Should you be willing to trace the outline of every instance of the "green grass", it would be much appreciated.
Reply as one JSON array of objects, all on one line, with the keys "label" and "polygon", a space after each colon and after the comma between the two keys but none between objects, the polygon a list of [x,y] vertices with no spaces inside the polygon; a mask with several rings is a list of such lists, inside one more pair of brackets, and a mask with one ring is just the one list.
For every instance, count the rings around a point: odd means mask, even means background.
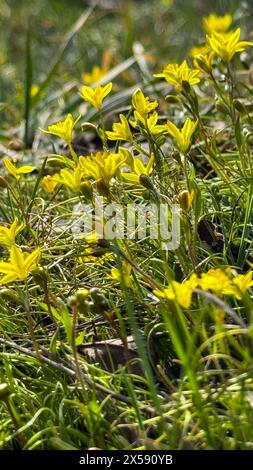
[{"label": "green grass", "polygon": [[[253,449],[252,291],[247,289],[240,298],[210,289],[195,288],[189,308],[182,307],[180,294],[177,300],[159,299],[153,290],[167,287],[173,279],[180,283],[196,272],[199,276],[212,268],[232,268],[233,273],[245,274],[252,266],[252,76],[247,64],[251,64],[252,52],[250,47],[243,62],[236,56],[232,66],[232,78],[223,62],[217,64],[217,89],[212,87],[205,77],[192,93],[180,94],[164,81],[153,78],[166,63],[184,60],[191,47],[205,37],[200,31],[200,17],[208,13],[205,1],[194,7],[191,2],[175,1],[170,7],[161,1],[125,2],[109,8],[83,6],[83,2],[76,1],[72,9],[63,1],[18,2],[1,0],[0,11],[9,27],[0,33],[1,88],[0,157],[16,158],[17,166],[32,165],[37,169],[16,181],[1,161],[0,200],[0,225],[8,226],[16,218],[26,225],[16,238],[18,246],[29,253],[38,246],[42,249],[41,267],[23,281],[0,286],[0,449],[7,449],[174,449]],[[125,185],[122,176],[110,183],[110,198],[123,204],[165,201],[176,202],[182,190],[194,189],[194,202],[189,210],[181,211],[180,245],[175,251],[163,252],[160,240],[151,240],[149,232],[143,240],[118,240],[103,247],[73,238],[73,208],[80,202],[88,203],[83,193],[77,194],[63,185],[50,194],[41,185],[42,177],[58,172],[68,164],[69,152],[61,140],[40,131],[65,117],[68,112],[82,116],[75,130],[73,146],[78,155],[88,155],[108,145],[112,153],[121,145],[155,156],[155,169],[143,185]],[[186,164],[182,165],[175,141],[168,136],[144,135],[141,130],[134,131],[134,144],[100,140],[103,128],[110,130],[120,113],[133,117],[131,102],[132,93],[139,86],[150,99],[159,101],[159,125],[169,119],[181,127],[187,116],[196,119],[196,99],[199,106],[199,125],[187,155]],[[114,82],[113,92],[107,97],[101,113],[81,100],[82,74],[101,64],[105,50],[111,51],[111,67],[100,83]],[[216,13],[233,12],[235,26],[241,26],[244,38],[253,38],[249,27],[252,17],[251,6],[229,2],[216,2]],[[111,268],[117,268],[122,276],[122,261],[131,264],[131,286],[123,279],[120,283],[111,278]],[[110,256],[101,263],[101,256],[80,261],[84,249]],[[8,261],[8,249],[0,245],[1,261]],[[225,108],[221,98],[229,95],[229,106]],[[235,98],[247,107],[247,112],[236,105]],[[38,85],[36,95],[30,92]]]}]

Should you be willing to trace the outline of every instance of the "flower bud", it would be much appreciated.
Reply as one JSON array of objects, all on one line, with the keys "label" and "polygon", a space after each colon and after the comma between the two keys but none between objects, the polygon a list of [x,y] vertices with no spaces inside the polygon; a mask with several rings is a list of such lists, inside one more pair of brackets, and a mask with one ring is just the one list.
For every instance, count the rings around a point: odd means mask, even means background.
[{"label": "flower bud", "polygon": [[187,94],[191,92],[191,87],[188,81],[184,80],[183,79],[182,84],[183,89]]},{"label": "flower bud", "polygon": [[83,195],[84,195],[86,199],[91,200],[92,200],[93,196],[93,191],[91,182],[88,180],[81,182],[81,191]]},{"label": "flower bud", "polygon": [[0,400],[5,401],[7,400],[11,393],[11,392],[8,385],[9,384],[3,383],[1,384],[0,385]]},{"label": "flower bud", "polygon": [[233,101],[233,105],[237,111],[243,114],[247,113],[246,112],[246,108],[244,104],[239,100],[238,99],[234,99]]},{"label": "flower bud", "polygon": [[45,269],[42,267],[40,267],[38,268],[32,272],[32,276],[35,282],[39,285],[40,285],[44,290],[47,284],[47,275]]},{"label": "flower bud", "polygon": [[194,197],[194,191],[189,192],[188,190],[184,190],[180,192],[177,198],[181,208],[186,212],[188,212],[192,206],[192,204]]},{"label": "flower bud", "polygon": [[198,55],[194,57],[194,63],[196,63],[195,66],[196,66],[202,71],[206,72],[208,74],[210,73],[212,69],[208,63],[204,56],[200,55]]},{"label": "flower bud", "polygon": [[111,195],[109,187],[107,184],[103,179],[99,179],[96,183],[97,188],[99,195],[103,196],[109,199],[111,199]]},{"label": "flower bud", "polygon": [[7,181],[1,176],[0,177],[0,187],[5,189],[9,187],[9,185]]},{"label": "flower bud", "polygon": [[18,305],[20,305],[21,301],[19,296],[15,293],[15,291],[9,288],[3,288],[1,289],[0,290],[0,298],[4,299],[5,301],[12,302]]},{"label": "flower bud", "polygon": [[72,307],[72,306],[76,306],[77,304],[76,296],[75,295],[71,295],[73,296],[68,297],[67,302],[68,300],[68,305]]},{"label": "flower bud", "polygon": [[141,176],[140,174],[139,180],[142,185],[147,189],[151,190],[152,191],[156,190],[155,189],[151,180],[147,175],[143,174]]},{"label": "flower bud", "polygon": [[104,239],[98,239],[98,242],[97,243],[98,247],[103,248],[109,248],[110,246],[110,242],[108,240]]},{"label": "flower bud", "polygon": [[75,307],[82,313],[86,313],[88,304],[87,305],[87,300],[89,293],[89,291],[88,290],[84,288],[85,289],[80,289],[73,295],[68,298],[68,303],[71,307]]},{"label": "flower bud", "polygon": [[156,143],[158,146],[159,147],[160,147],[165,144],[166,140],[166,136],[163,134],[162,134],[156,137]]},{"label": "flower bud", "polygon": [[96,288],[91,288],[89,291],[90,296],[92,300],[93,301],[89,302],[89,307],[92,312],[96,313],[105,314],[103,313],[109,309],[109,307],[108,302],[104,295],[104,294],[100,289]]},{"label": "flower bud", "polygon": [[170,94],[166,96],[165,99],[167,102],[173,104],[173,103],[177,103],[179,102],[179,98],[177,96],[173,95],[170,95]]},{"label": "flower bud", "polygon": [[94,287],[90,289],[89,292],[89,293],[93,300],[97,299],[100,295],[101,297],[101,292],[99,288]]},{"label": "flower bud", "polygon": [[94,131],[96,132],[97,131],[97,127],[93,124],[89,122],[84,122],[81,126],[81,128],[83,132],[90,131],[94,132]]},{"label": "flower bud", "polygon": [[225,114],[230,115],[230,110],[228,106],[222,101],[218,99],[216,102],[216,109],[221,112]]},{"label": "flower bud", "polygon": [[76,299],[79,304],[85,301],[87,298],[89,294],[89,291],[88,290],[84,288],[85,289],[81,289],[77,291],[76,295]]}]

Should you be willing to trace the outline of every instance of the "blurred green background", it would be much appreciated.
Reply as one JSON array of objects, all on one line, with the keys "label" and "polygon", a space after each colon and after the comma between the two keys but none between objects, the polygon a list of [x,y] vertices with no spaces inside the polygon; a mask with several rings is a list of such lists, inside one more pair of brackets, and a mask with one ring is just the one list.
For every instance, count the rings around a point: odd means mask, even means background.
[{"label": "blurred green background", "polygon": [[[0,119],[1,129],[7,129],[9,125],[17,125],[24,115],[25,97],[27,90],[27,80],[36,85],[34,90],[36,94],[36,86],[40,86],[48,77],[70,30],[83,13],[93,5],[93,9],[83,26],[64,51],[55,69],[48,80],[40,97],[51,96],[50,104],[54,102],[54,93],[57,107],[77,92],[82,82],[82,74],[91,70],[94,65],[101,65],[105,51],[110,50],[110,67],[114,67],[133,55],[133,44],[140,43],[144,48],[146,61],[152,72],[167,62],[184,59],[191,46],[205,37],[201,27],[201,17],[213,11],[220,14],[230,11],[234,14],[235,23],[246,29],[253,10],[253,2],[243,2],[231,0],[218,0],[210,2],[203,0],[151,0],[147,1],[103,0],[99,1],[65,0],[0,0],[0,18],[1,22],[0,37],[0,96],[1,108]],[[130,84],[137,80],[126,71],[123,79]],[[29,54],[27,59],[27,38],[28,30],[30,35]]]}]

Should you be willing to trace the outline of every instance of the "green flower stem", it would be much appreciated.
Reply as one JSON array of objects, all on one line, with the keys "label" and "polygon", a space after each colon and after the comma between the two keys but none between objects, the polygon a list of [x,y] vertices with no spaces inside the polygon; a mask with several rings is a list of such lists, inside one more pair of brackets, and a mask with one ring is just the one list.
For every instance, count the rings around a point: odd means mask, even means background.
[{"label": "green flower stem", "polygon": [[75,162],[76,163],[78,163],[78,157],[76,153],[73,148],[72,143],[68,143],[68,147],[69,147],[70,154]]},{"label": "green flower stem", "polygon": [[28,324],[28,328],[36,355],[38,359],[39,361],[40,359],[40,355],[39,346],[36,340],[35,334],[34,332],[33,321],[30,309],[30,305],[29,290],[27,281],[25,281],[25,297],[23,301],[23,304],[26,312]]},{"label": "green flower stem", "polygon": [[80,365],[78,355],[76,343],[76,330],[78,315],[78,310],[77,303],[76,303],[72,305],[72,350],[75,364],[76,374],[79,381],[82,389],[82,393],[84,402],[86,401],[87,395],[84,384],[82,371]]}]

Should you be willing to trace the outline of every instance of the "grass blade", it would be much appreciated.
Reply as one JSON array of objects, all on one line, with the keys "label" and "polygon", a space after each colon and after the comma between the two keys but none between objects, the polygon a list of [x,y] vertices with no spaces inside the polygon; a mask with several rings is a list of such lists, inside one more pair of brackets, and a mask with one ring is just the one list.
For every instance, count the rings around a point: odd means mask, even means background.
[{"label": "grass blade", "polygon": [[31,91],[33,76],[33,70],[31,50],[31,34],[29,26],[27,30],[26,47],[26,60],[25,83],[25,91],[24,114],[25,122],[24,137],[24,141],[26,149],[29,145],[29,123],[31,104]]},{"label": "grass blade", "polygon": [[94,6],[92,6],[80,16],[76,22],[67,34],[59,51],[46,77],[40,87],[40,89],[33,101],[33,106],[38,102],[42,95],[45,89],[46,89],[56,73],[59,66],[65,53],[74,37],[82,28],[94,10]]}]

